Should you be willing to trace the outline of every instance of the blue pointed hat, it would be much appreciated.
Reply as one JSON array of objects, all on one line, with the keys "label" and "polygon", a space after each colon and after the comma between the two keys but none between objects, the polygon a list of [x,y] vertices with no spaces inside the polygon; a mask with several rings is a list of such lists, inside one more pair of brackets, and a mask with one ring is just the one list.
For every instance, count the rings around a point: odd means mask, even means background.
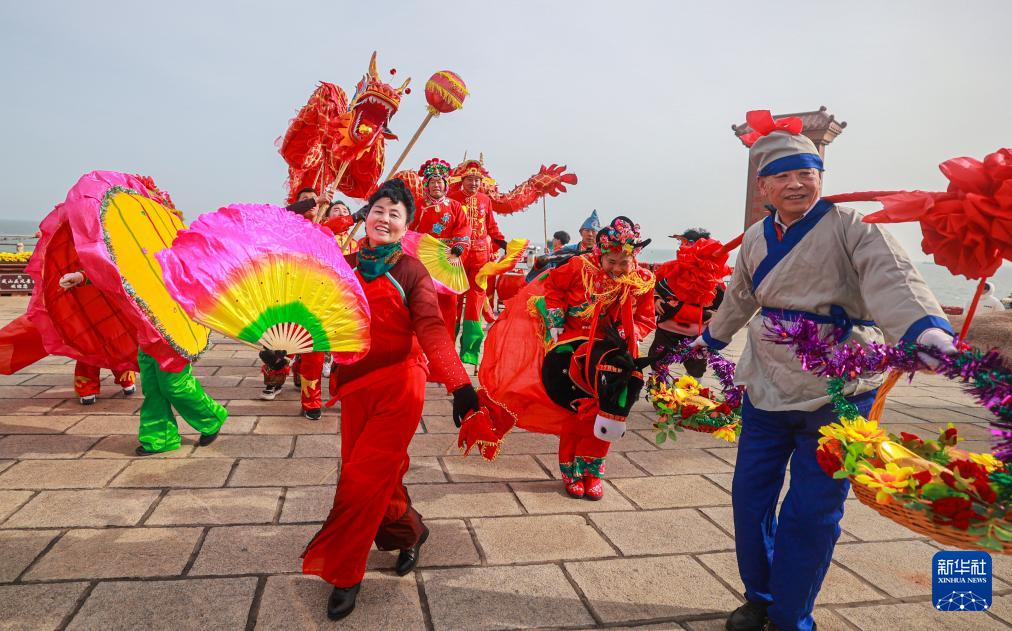
[{"label": "blue pointed hat", "polygon": [[600,230],[601,226],[597,213],[596,208],[592,213],[584,222],[581,226],[579,230],[584,230],[588,229],[596,232]]}]

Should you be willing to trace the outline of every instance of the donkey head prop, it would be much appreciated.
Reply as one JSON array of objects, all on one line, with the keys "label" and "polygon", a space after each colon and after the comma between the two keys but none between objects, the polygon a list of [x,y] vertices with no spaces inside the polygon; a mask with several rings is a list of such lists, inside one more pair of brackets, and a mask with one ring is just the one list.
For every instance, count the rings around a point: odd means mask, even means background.
[{"label": "donkey head prop", "polygon": [[542,380],[550,398],[559,405],[576,412],[595,406],[597,410],[593,431],[597,438],[611,442],[625,436],[626,420],[632,406],[639,397],[644,383],[642,369],[651,363],[652,357],[633,357],[626,342],[613,326],[604,330],[604,338],[590,343],[583,340],[577,340],[559,345],[546,355],[542,369]]}]

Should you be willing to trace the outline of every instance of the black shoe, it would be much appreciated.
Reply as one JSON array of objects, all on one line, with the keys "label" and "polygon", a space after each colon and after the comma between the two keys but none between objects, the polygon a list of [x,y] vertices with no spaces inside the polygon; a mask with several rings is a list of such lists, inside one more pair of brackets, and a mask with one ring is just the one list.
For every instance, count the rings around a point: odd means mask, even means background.
[{"label": "black shoe", "polygon": [[354,610],[356,602],[357,595],[360,589],[361,583],[349,588],[342,588],[334,587],[328,600],[327,611],[328,618],[331,620],[339,620],[347,616]]},{"label": "black shoe", "polygon": [[421,546],[425,543],[429,534],[429,530],[426,526],[417,543],[412,548],[400,551],[395,567],[395,570],[398,576],[404,576],[412,571],[415,567],[418,561]]},{"label": "black shoe", "polygon": [[748,601],[731,613],[725,624],[726,631],[765,631],[765,625],[767,621],[766,613],[768,606],[766,603]]},{"label": "black shoe", "polygon": [[161,452],[147,450],[143,445],[139,445],[135,450],[135,455],[140,456],[148,456],[156,454]]},{"label": "black shoe", "polygon": [[301,414],[306,418],[310,420],[319,420],[322,415],[322,409],[304,409]]},{"label": "black shoe", "polygon": [[214,442],[218,436],[220,432],[215,432],[214,434],[206,435],[202,434],[198,441],[198,445],[202,447],[207,446]]}]

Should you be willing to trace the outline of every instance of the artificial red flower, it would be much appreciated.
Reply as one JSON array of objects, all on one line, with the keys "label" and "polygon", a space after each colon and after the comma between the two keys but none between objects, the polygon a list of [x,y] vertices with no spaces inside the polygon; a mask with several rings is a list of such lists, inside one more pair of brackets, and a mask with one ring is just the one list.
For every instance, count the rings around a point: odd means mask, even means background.
[{"label": "artificial red flower", "polygon": [[680,414],[683,419],[687,419],[693,416],[699,412],[700,408],[690,405],[685,405],[680,409]]},{"label": "artificial red flower", "polygon": [[705,387],[701,388],[699,392],[699,396],[700,396],[707,399],[711,399],[711,393],[709,388]]},{"label": "artificial red flower", "polygon": [[912,442],[918,444],[923,444],[923,440],[915,434],[904,432],[900,432],[900,437],[902,442],[907,443]]},{"label": "artificial red flower", "polygon": [[732,408],[725,402],[720,404],[720,405],[713,411],[719,415],[729,415],[733,413]]},{"label": "artificial red flower", "polygon": [[950,525],[961,530],[967,530],[972,520],[983,521],[985,518],[974,511],[970,500],[960,497],[945,497],[932,501],[932,508],[934,513],[933,520],[937,523],[943,525]]},{"label": "artificial red flower", "polygon": [[925,470],[913,474],[913,476],[917,481],[919,486],[923,486],[931,481],[933,477],[930,471]]},{"label": "artificial red flower", "polygon": [[1004,259],[1012,259],[1012,149],[1003,148],[985,157],[983,162],[969,157],[953,158],[938,166],[950,182],[946,192],[913,191],[881,196],[877,199],[883,204],[883,210],[865,217],[865,222],[880,223],[919,221],[922,231],[922,248],[925,253],[932,255],[936,263],[949,269],[953,274],[975,279],[993,275]]},{"label": "artificial red flower", "polygon": [[957,438],[957,428],[953,426],[949,426],[942,434],[942,438],[947,441]]},{"label": "artificial red flower", "polygon": [[842,462],[843,456],[842,443],[836,439],[830,439],[818,448],[816,452],[817,462],[824,472],[831,477],[842,468]]}]

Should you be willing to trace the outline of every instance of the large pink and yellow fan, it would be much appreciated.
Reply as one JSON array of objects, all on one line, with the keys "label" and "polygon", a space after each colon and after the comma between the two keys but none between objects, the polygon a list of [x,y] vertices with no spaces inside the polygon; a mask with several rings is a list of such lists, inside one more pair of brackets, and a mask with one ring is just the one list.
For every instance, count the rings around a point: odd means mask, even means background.
[{"label": "large pink and yellow fan", "polygon": [[506,273],[514,269],[524,255],[529,244],[529,239],[518,238],[508,242],[505,252],[499,260],[486,263],[481,267],[476,275],[475,280],[476,284],[483,290],[487,288],[488,278]]},{"label": "large pink and yellow fan", "polygon": [[402,240],[402,248],[408,254],[418,259],[428,270],[438,293],[449,294],[461,294],[467,290],[469,286],[465,269],[459,258],[450,255],[450,248],[438,239],[430,235],[408,230]]},{"label": "large pink and yellow fan", "polygon": [[195,320],[220,333],[257,347],[294,354],[323,351],[332,352],[337,363],[349,363],[363,356],[369,350],[369,308],[363,291],[330,231],[284,209],[269,205],[233,205],[200,217],[174,240],[172,247],[158,254],[167,288],[180,305]]}]

